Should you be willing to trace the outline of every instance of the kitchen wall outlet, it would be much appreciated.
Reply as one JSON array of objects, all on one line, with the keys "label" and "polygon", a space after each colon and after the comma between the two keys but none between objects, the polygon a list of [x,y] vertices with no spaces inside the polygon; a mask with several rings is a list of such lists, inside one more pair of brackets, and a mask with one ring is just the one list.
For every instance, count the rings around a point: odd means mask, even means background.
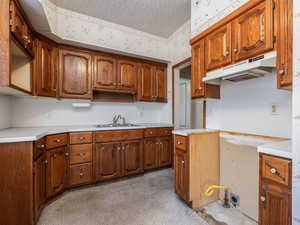
[{"label": "kitchen wall outlet", "polygon": [[272,104],[271,105],[271,115],[279,115],[278,106],[279,105],[274,103]]},{"label": "kitchen wall outlet", "polygon": [[233,193],[230,193],[230,201],[233,206],[236,207],[240,205],[240,197],[237,195]]}]

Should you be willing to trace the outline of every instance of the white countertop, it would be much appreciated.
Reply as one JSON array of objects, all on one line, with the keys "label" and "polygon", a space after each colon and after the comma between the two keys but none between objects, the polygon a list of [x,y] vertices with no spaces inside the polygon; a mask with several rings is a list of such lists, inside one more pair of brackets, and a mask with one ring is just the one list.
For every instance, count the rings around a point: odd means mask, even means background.
[{"label": "white countertop", "polygon": [[192,134],[202,133],[213,132],[218,130],[210,129],[175,129],[177,130],[173,130],[172,133],[173,134],[183,136],[188,136]]},{"label": "white countertop", "polygon": [[141,124],[136,124],[139,126],[131,127],[110,127],[100,128],[96,125],[76,126],[63,126],[41,127],[35,127],[13,128],[9,128],[0,130],[0,143],[26,142],[27,141],[35,141],[47,135],[54,134],[74,132],[95,131],[118,130],[141,129],[150,128],[169,127],[173,127],[173,124],[145,123]]},{"label": "white countertop", "polygon": [[292,149],[292,141],[290,140],[286,141],[281,141],[273,142],[258,146],[257,150],[258,152],[272,155],[280,157],[292,159],[293,158]]}]

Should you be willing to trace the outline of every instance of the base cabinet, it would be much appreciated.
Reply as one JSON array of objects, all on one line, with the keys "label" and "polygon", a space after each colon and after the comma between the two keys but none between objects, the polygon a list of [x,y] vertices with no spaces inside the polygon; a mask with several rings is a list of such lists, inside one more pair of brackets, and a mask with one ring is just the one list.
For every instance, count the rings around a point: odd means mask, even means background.
[{"label": "base cabinet", "polygon": [[261,225],[291,225],[292,196],[291,181],[291,160],[263,154],[260,154],[260,191],[259,206],[260,210],[259,223]]},{"label": "base cabinet", "polygon": [[47,198],[48,198],[52,197],[61,192],[64,190],[67,181],[68,173],[68,156],[67,147],[60,147],[47,151],[47,167],[46,171],[47,183]]},{"label": "base cabinet", "polygon": [[187,154],[180,151],[176,151],[175,156],[175,190],[176,194],[182,198],[184,200],[188,202],[189,200],[189,179],[188,174],[189,176],[189,170],[188,159]]},{"label": "base cabinet", "polygon": [[149,170],[153,169],[158,168],[158,161],[157,142],[156,138],[148,138],[144,140],[144,168],[145,170]]},{"label": "base cabinet", "polygon": [[123,162],[123,174],[124,176],[138,174],[143,172],[144,171],[143,166],[143,143],[140,139],[135,141],[129,141],[122,144],[123,156],[122,154]]}]

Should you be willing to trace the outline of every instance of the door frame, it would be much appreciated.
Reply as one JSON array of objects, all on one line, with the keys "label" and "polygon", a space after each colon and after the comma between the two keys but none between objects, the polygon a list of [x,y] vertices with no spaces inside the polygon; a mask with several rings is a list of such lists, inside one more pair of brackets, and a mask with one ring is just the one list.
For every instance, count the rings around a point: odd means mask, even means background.
[{"label": "door frame", "polygon": [[[172,123],[175,124],[175,80],[174,78],[175,76],[180,70],[181,69],[187,66],[192,64],[192,57],[189,57],[172,66]],[[206,128],[206,99],[203,103],[203,127]]]}]

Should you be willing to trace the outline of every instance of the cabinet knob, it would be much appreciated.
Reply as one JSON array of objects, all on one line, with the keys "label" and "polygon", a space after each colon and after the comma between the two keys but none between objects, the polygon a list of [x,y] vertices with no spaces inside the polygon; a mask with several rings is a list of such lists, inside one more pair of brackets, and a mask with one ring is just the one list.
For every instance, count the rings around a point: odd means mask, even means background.
[{"label": "cabinet knob", "polygon": [[121,147],[117,147],[117,150],[121,150]]},{"label": "cabinet knob", "polygon": [[204,88],[200,87],[196,89],[198,90],[199,91],[200,91]]},{"label": "cabinet knob", "polygon": [[79,153],[80,156],[82,157],[86,155],[84,152]]},{"label": "cabinet knob", "polygon": [[79,174],[81,178],[84,176],[84,173],[80,172],[82,173]]},{"label": "cabinet knob", "polygon": [[261,196],[260,198],[262,202],[265,202],[266,201],[266,197],[265,196]]},{"label": "cabinet knob", "polygon": [[284,75],[285,73],[286,72],[282,69],[281,70],[280,69],[278,73],[280,74],[278,75]]},{"label": "cabinet knob", "polygon": [[274,168],[271,168],[270,170],[272,174],[276,174],[277,172],[278,171]]},{"label": "cabinet knob", "polygon": [[238,49],[236,47],[234,50],[234,53],[237,53],[238,51]]},{"label": "cabinet knob", "polygon": [[177,142],[178,145],[184,144],[181,142]]},{"label": "cabinet knob", "polygon": [[62,141],[59,139],[57,139],[56,142],[59,143]]},{"label": "cabinet knob", "polygon": [[69,154],[68,151],[67,153],[66,151],[65,156],[67,156],[68,158]]},{"label": "cabinet knob", "polygon": [[45,160],[44,163],[47,164],[48,164],[48,160]]},{"label": "cabinet knob", "polygon": [[228,50],[227,50],[225,53],[227,57],[230,53]]},{"label": "cabinet knob", "polygon": [[181,163],[184,164],[185,164],[185,160],[184,162],[183,159]]},{"label": "cabinet knob", "polygon": [[84,137],[79,137],[79,140],[84,140],[86,138]]},{"label": "cabinet knob", "polygon": [[37,148],[45,148],[45,145],[41,145]]}]

